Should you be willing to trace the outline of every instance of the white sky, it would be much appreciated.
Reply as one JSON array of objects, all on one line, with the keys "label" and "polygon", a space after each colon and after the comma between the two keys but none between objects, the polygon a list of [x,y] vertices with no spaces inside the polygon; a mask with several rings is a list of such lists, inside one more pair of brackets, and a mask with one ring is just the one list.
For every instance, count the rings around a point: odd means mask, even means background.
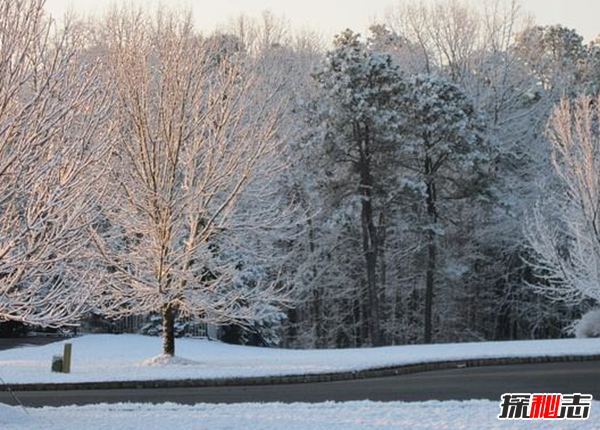
[{"label": "white sky", "polygon": [[[394,0],[173,0],[162,0],[159,4],[192,7],[199,28],[205,31],[211,31],[216,25],[225,23],[230,18],[243,12],[252,15],[256,15],[267,9],[278,15],[284,15],[295,28],[308,27],[319,31],[328,37],[347,27],[363,32],[367,29],[374,17],[380,16],[387,7],[394,4]],[[595,39],[600,33],[600,0],[520,0],[524,10],[532,13],[540,24],[561,24],[575,29],[587,40]],[[47,0],[46,9],[54,15],[58,17],[70,8],[83,13],[95,13],[104,11],[113,3],[123,3],[155,5],[160,2],[153,0]]]}]

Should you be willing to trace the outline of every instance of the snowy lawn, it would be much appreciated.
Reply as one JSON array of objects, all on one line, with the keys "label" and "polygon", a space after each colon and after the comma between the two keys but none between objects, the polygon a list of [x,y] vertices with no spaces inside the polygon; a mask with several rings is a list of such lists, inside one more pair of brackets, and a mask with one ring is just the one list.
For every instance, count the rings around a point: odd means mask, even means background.
[{"label": "snowy lawn", "polygon": [[337,372],[432,361],[455,360],[474,358],[541,356],[554,356],[576,354],[600,354],[600,339],[576,339],[419,345],[337,350],[289,350],[229,345],[219,342],[200,339],[176,339],[177,360],[166,365],[164,359],[155,356],[162,350],[160,338],[135,335],[87,335],[71,340],[73,347],[72,374],[59,374],[50,372],[51,356],[62,353],[62,343],[31,347],[24,347],[0,352],[0,376],[9,383],[106,381],[203,378],[217,378]]},{"label": "snowy lawn", "polygon": [[200,404],[192,406],[169,404],[154,405],[138,404],[92,405],[93,406],[29,409],[28,415],[19,409],[0,404],[0,428],[4,430],[159,430],[194,430],[198,429],[223,430],[243,429],[247,430],[280,429],[291,430],[376,429],[380,430],[397,429],[408,430],[459,429],[463,430],[518,429],[565,429],[598,430],[600,422],[595,418],[600,411],[600,402],[593,402],[590,417],[587,421],[499,421],[496,417],[500,410],[498,402],[477,400],[462,402],[455,401],[441,402],[435,401],[416,403],[391,402],[383,403],[364,401],[359,402],[307,404],[303,403],[289,404],[274,403],[221,405]]}]

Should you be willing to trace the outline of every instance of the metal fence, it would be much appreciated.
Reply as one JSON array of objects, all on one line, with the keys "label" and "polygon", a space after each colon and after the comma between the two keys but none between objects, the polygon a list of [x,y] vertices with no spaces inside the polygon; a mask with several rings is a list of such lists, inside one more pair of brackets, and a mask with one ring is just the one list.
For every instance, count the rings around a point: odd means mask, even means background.
[{"label": "metal fence", "polygon": [[[135,315],[122,318],[116,321],[111,324],[115,333],[137,333],[146,325],[150,322],[150,317],[146,315]],[[209,324],[189,318],[179,318],[178,322],[186,324],[186,336],[193,337],[207,337],[216,338],[218,334],[218,330],[213,326]]]}]

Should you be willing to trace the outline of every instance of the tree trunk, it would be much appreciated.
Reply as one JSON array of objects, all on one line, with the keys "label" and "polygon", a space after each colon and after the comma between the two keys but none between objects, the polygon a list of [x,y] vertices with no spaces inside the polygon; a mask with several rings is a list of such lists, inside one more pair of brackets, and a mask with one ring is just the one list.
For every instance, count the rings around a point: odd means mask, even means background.
[{"label": "tree trunk", "polygon": [[[316,348],[320,348],[325,345],[324,332],[323,328],[322,305],[321,289],[314,281],[317,277],[317,269],[314,263],[311,270],[313,282],[312,291],[313,308],[312,310],[314,319],[315,337],[315,342],[314,344]],[[309,249],[311,257],[314,259],[315,251],[316,247],[315,246],[314,231],[312,221],[309,217],[308,222],[308,227]]]},{"label": "tree trunk", "polygon": [[162,326],[163,348],[163,354],[173,356],[175,355],[175,331],[174,327],[175,321],[175,311],[174,307],[170,304],[164,304],[162,311]]},{"label": "tree trunk", "polygon": [[290,308],[287,312],[287,334],[283,340],[284,344],[284,348],[289,348],[293,346],[296,341],[297,333],[297,325],[298,321],[297,310],[296,308]]},{"label": "tree trunk", "polygon": [[[435,226],[437,222],[436,201],[436,191],[434,179],[430,178],[427,181],[427,194],[426,198],[427,212],[429,220],[429,224],[427,232],[427,259],[426,280],[425,303],[424,330],[424,343],[431,343],[432,339],[432,320],[436,265],[437,250]],[[426,156],[425,169],[426,175],[432,175],[432,163],[430,158]]]},{"label": "tree trunk", "polygon": [[374,221],[372,202],[372,197],[373,181],[370,169],[370,156],[368,152],[368,147],[366,144],[359,164],[361,180],[360,183],[360,188],[362,199],[361,221],[363,240],[363,251],[365,256],[367,277],[368,300],[369,312],[369,329],[371,340],[373,346],[380,346],[382,343],[380,325],[380,312],[379,295],[377,279],[378,237]]},{"label": "tree trunk", "polygon": [[431,229],[428,233],[428,243],[427,247],[428,251],[427,263],[426,280],[425,305],[424,343],[431,343],[432,339],[432,320],[433,300],[435,279],[436,259],[436,254],[435,233]]},{"label": "tree trunk", "polygon": [[[379,216],[378,235],[378,257],[380,269],[379,271],[380,275],[379,280],[379,302],[381,307],[380,310],[380,318],[384,321],[388,321],[391,314],[390,309],[388,305],[387,276],[386,255],[385,251],[386,243],[386,229],[387,227],[385,207],[381,209]],[[382,344],[387,344],[388,340],[382,331],[380,334]]]}]

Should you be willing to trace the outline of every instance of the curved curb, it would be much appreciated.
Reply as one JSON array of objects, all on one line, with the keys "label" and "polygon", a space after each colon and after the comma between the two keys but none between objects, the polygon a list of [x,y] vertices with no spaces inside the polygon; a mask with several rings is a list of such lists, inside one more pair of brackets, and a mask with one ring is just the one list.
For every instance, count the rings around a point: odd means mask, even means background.
[{"label": "curved curb", "polygon": [[600,354],[589,355],[546,356],[528,357],[486,358],[408,364],[345,372],[318,373],[256,377],[215,378],[207,379],[153,380],[56,383],[0,384],[0,391],[45,391],[78,390],[142,389],[163,388],[195,388],[289,384],[345,381],[392,376],[439,370],[473,367],[521,364],[536,364],[565,362],[600,361]]}]

